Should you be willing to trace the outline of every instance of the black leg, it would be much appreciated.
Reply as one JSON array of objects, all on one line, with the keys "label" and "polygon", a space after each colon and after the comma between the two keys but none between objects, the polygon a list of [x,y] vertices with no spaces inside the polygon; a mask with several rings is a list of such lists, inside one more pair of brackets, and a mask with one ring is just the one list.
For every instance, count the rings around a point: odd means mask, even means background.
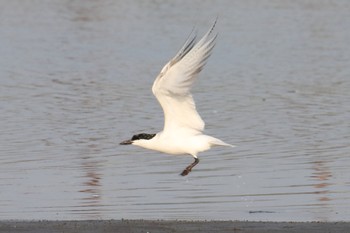
[{"label": "black leg", "polygon": [[181,174],[181,176],[185,176],[189,174],[194,166],[195,166],[199,163],[199,159],[197,158],[195,158],[195,161],[185,168]]}]

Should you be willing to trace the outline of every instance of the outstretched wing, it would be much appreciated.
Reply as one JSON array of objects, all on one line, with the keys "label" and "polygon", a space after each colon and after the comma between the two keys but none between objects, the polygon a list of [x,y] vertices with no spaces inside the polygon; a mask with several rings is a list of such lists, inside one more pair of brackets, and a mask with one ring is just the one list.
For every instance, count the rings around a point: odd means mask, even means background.
[{"label": "outstretched wing", "polygon": [[165,121],[164,122],[164,132],[173,130],[174,129],[184,128],[193,130],[199,132],[203,131],[205,125],[196,109],[194,101],[190,92],[192,86],[196,78],[208,59],[215,44],[215,40],[218,34],[213,35],[213,30],[217,21],[215,22],[209,31],[196,43],[196,35],[192,32],[187,40],[176,56],[165,65],[154,82],[152,89],[153,92],[163,109]]}]

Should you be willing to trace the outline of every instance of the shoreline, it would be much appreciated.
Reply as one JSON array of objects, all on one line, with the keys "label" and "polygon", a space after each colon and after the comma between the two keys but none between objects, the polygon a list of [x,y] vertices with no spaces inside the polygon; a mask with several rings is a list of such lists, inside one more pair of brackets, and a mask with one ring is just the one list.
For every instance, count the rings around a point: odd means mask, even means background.
[{"label": "shoreline", "polygon": [[218,232],[223,233],[236,232],[243,233],[247,232],[252,233],[265,233],[284,232],[288,233],[301,232],[315,233],[332,232],[346,233],[350,232],[350,222],[288,222],[244,221],[200,221],[144,220],[68,220],[70,221],[32,220],[25,221],[17,220],[2,220],[0,223],[0,233],[4,232],[39,233],[58,233],[63,232],[67,233],[80,232],[96,233],[94,232],[119,233],[134,233],[143,232],[156,233],[177,232],[194,233],[198,232],[205,233]]}]

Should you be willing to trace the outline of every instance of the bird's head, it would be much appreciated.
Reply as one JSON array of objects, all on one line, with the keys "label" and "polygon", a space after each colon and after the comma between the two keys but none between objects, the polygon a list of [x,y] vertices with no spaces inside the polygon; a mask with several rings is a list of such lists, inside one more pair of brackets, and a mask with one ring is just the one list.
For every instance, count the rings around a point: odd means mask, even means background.
[{"label": "bird's head", "polygon": [[156,134],[150,134],[143,133],[139,134],[133,135],[131,139],[127,140],[121,142],[120,145],[128,145],[132,144],[136,141],[141,139],[148,140],[152,139]]}]

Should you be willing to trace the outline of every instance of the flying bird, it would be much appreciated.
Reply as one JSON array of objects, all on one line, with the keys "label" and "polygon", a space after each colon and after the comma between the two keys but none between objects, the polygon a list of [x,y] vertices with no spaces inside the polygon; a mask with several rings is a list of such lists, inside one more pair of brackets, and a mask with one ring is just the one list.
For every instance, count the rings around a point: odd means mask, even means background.
[{"label": "flying bird", "polygon": [[169,154],[187,154],[193,156],[194,162],[185,168],[181,174],[183,176],[189,175],[193,167],[199,164],[198,153],[208,150],[215,146],[226,146],[235,147],[232,145],[228,144],[217,138],[203,134],[205,123],[197,112],[194,100],[190,92],[194,82],[206,63],[214,47],[217,35],[214,31],[216,20],[213,25],[205,35],[196,43],[196,35],[193,30],[185,43],[175,56],[162,69],[160,73],[155,80],[152,87],[152,91],[163,109],[164,115],[164,127],[162,131],[155,134],[144,133],[133,135],[131,139],[119,143],[122,145],[128,145],[130,144],[157,151]]}]

